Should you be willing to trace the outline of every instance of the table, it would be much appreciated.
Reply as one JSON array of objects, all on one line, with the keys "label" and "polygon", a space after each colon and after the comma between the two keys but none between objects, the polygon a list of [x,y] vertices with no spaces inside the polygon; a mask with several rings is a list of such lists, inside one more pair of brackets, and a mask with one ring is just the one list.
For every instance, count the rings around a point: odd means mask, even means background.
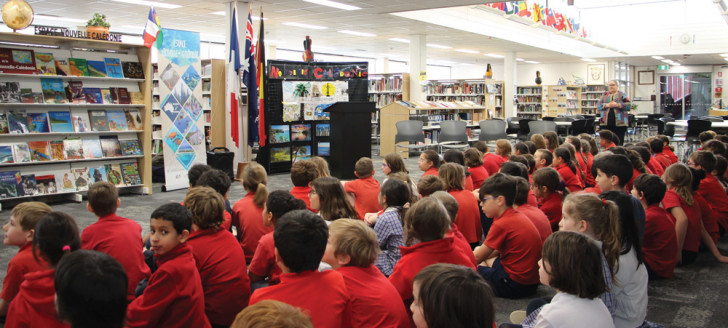
[{"label": "table", "polygon": [[[688,120],[677,120],[673,122],[669,122],[666,124],[670,125],[677,126],[675,127],[687,128],[688,124]],[[721,122],[711,122],[711,127],[714,128],[728,128],[728,121],[725,121]]]}]

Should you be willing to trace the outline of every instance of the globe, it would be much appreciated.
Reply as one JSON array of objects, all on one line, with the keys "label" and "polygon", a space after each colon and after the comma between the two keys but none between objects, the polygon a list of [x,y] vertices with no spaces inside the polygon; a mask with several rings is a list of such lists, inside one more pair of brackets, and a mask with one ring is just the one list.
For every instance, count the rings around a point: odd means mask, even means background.
[{"label": "globe", "polygon": [[26,2],[22,0],[10,0],[2,6],[2,19],[7,26],[15,30],[23,29],[29,26],[32,22],[34,18],[34,12],[31,6]]}]

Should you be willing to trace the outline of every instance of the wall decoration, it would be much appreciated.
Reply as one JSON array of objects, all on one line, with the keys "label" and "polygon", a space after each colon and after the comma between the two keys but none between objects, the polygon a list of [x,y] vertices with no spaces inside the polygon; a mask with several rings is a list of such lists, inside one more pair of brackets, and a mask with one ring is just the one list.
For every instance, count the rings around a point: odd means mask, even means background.
[{"label": "wall decoration", "polygon": [[655,72],[651,70],[647,71],[638,71],[638,84],[641,85],[653,85],[655,84],[654,79],[654,74]]},{"label": "wall decoration", "polygon": [[591,64],[587,66],[587,84],[592,85],[605,85],[605,64]]}]

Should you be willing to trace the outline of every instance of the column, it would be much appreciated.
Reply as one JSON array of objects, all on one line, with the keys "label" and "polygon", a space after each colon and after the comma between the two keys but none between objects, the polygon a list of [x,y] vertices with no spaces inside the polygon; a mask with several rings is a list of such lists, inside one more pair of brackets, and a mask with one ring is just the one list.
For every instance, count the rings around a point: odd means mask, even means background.
[{"label": "column", "polygon": [[503,99],[504,117],[517,117],[516,108],[513,101],[515,92],[517,70],[516,52],[506,52],[504,60],[504,92]]},{"label": "column", "polygon": [[277,53],[276,55],[277,50],[277,46],[275,45],[270,44],[266,44],[266,60],[272,60],[277,59]]},{"label": "column", "polygon": [[410,100],[417,101],[425,100],[425,96],[422,90],[422,87],[420,79],[421,74],[426,74],[426,35],[422,34],[414,34],[410,36],[410,44],[409,48],[410,56],[410,61],[409,65],[410,71]]}]

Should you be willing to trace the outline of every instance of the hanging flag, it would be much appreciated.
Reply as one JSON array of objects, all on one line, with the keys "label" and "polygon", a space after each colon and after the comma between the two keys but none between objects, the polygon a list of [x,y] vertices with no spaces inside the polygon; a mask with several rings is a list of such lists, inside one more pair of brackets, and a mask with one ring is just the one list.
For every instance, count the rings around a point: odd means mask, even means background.
[{"label": "hanging flag", "polygon": [[257,76],[256,72],[257,68],[255,60],[256,51],[254,42],[252,22],[252,11],[249,11],[246,29],[245,47],[244,51],[245,57],[243,65],[243,76],[242,83],[246,86],[248,94],[248,145],[252,147],[259,138],[258,129],[258,101]]},{"label": "hanging flag", "polygon": [[229,80],[227,84],[228,86],[228,93],[230,97],[230,113],[229,117],[230,127],[229,131],[231,140],[234,144],[235,148],[239,148],[240,139],[239,112],[239,103],[238,99],[240,90],[240,70],[241,66],[239,44],[238,40],[237,19],[236,9],[233,9],[231,28],[230,50],[228,64],[229,70],[232,69],[233,73],[228,73]]},{"label": "hanging flag", "polygon": [[265,146],[266,142],[265,117],[265,105],[264,96],[265,84],[267,80],[266,76],[265,59],[264,28],[263,14],[261,10],[260,21],[260,25],[258,41],[256,48],[257,49],[255,59],[257,63],[257,72],[258,102],[258,134],[260,147]]},{"label": "hanging flag", "polygon": [[156,12],[153,7],[150,7],[149,15],[145,26],[144,35],[144,45],[149,48],[155,43],[155,40],[159,39],[158,45],[161,45],[162,35],[161,30],[161,26],[158,19]]}]

